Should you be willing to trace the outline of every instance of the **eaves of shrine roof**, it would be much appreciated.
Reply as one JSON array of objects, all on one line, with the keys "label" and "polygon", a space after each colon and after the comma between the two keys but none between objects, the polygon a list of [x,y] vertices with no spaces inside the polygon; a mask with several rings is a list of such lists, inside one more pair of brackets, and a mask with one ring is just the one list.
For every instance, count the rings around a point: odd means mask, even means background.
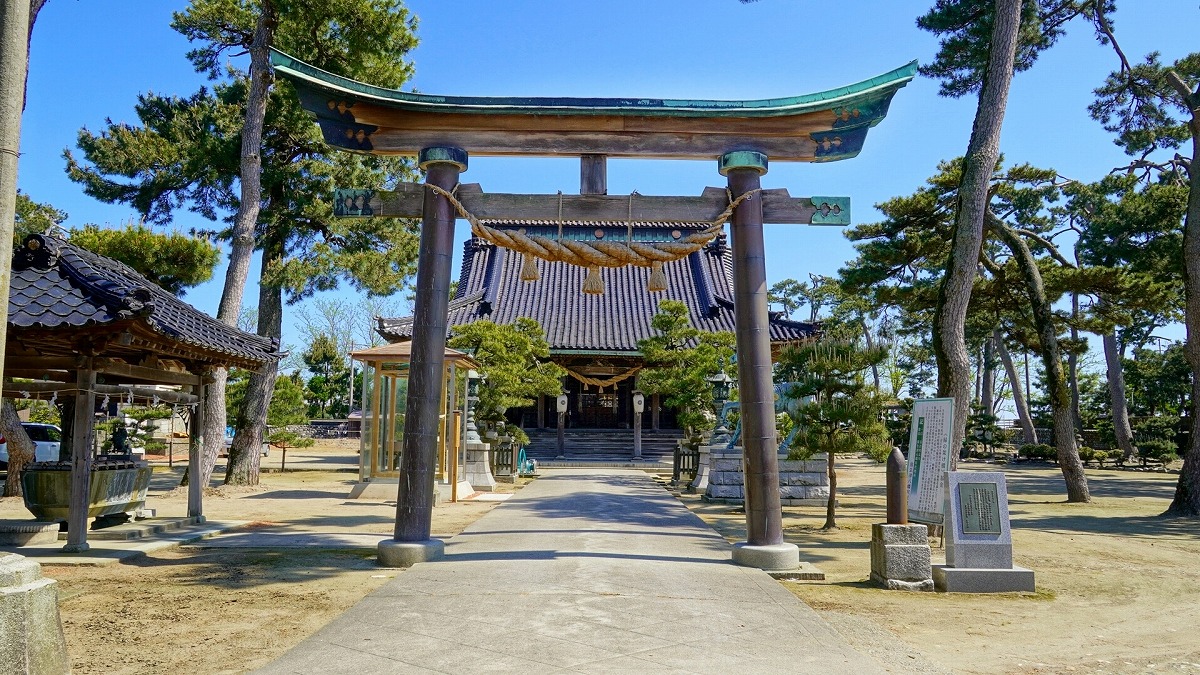
[{"label": "eaves of shrine roof", "polygon": [[84,249],[52,235],[33,235],[14,253],[8,301],[8,339],[22,341],[48,354],[70,350],[72,332],[104,334],[106,328],[115,333],[133,332],[143,346],[158,346],[163,356],[180,356],[211,364],[255,369],[282,357],[274,340],[245,332],[225,324],[187,304],[122,263]]}]

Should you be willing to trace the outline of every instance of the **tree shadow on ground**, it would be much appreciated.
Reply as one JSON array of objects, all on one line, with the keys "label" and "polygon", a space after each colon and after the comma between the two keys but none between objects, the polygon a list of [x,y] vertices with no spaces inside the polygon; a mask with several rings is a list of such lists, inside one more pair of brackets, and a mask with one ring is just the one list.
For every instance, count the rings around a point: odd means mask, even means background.
[{"label": "tree shadow on ground", "polygon": [[1036,515],[1020,514],[1012,517],[1012,525],[1016,528],[1045,531],[1073,532],[1086,534],[1109,535],[1119,535],[1136,538],[1141,537],[1151,538],[1174,537],[1189,539],[1200,539],[1200,529],[1194,519],[1157,517],[1136,517],[1094,514],[1073,515]]}]

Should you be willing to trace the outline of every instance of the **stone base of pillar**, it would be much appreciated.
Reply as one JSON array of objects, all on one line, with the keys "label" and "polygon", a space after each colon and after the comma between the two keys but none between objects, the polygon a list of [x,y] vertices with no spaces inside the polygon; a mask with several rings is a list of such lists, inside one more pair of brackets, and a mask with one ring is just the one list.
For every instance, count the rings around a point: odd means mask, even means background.
[{"label": "stone base of pillar", "polygon": [[734,544],[732,555],[732,561],[737,564],[769,571],[793,570],[800,567],[800,556],[798,547],[794,544],[784,543],[773,545],[752,545],[745,542]]},{"label": "stone base of pillar", "polygon": [[927,527],[920,524],[885,524],[877,523],[872,525],[870,580],[875,584],[891,590],[932,591],[934,587]]},{"label": "stone base of pillar", "polygon": [[418,563],[431,561],[439,559],[444,556],[444,542],[438,539],[431,539],[415,542],[404,542],[388,539],[380,542],[377,547],[378,557],[378,564],[383,567],[406,568]]},{"label": "stone base of pillar", "polygon": [[700,445],[699,451],[696,475],[687,487],[687,492],[692,493],[706,493],[710,482],[711,458],[714,453],[722,453],[725,449],[725,444],[719,445]]},{"label": "stone base of pillar", "polygon": [[463,467],[463,478],[471,484],[476,491],[490,492],[495,490],[496,480],[492,473],[490,463],[490,452],[486,444],[479,444],[475,447],[469,442],[465,452],[465,463]]},{"label": "stone base of pillar", "polygon": [[3,638],[0,642],[0,662],[18,672],[37,673],[65,673],[70,671],[70,662],[67,652],[58,607],[57,582],[51,579],[42,578],[40,564],[19,555],[0,552],[0,625],[4,625]]}]

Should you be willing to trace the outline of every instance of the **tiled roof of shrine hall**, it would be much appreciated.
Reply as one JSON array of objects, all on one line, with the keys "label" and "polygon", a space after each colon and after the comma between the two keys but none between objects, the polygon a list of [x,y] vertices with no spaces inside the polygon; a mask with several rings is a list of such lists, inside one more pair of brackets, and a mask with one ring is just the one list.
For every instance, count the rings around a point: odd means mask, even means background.
[{"label": "tiled roof of shrine hall", "polygon": [[[552,352],[615,353],[636,352],[638,341],[655,335],[650,323],[661,299],[679,300],[687,306],[692,324],[703,332],[734,331],[732,257],[723,235],[699,251],[662,266],[668,280],[667,291],[652,293],[647,290],[648,269],[639,267],[600,268],[605,288],[603,295],[589,295],[580,291],[588,270],[564,263],[536,259],[540,280],[531,282],[521,281],[522,256],[474,237],[466,242],[458,289],[448,308],[450,328],[480,320],[508,324],[523,316],[535,319],[542,325]],[[769,328],[772,343],[805,340],[817,334],[815,325],[773,317]],[[411,339],[412,317],[379,320],[378,332],[391,342]],[[563,236],[583,234],[568,228]],[[642,233],[654,224],[638,224]],[[684,229],[678,222],[671,226]]]},{"label": "tiled roof of shrine hall", "polygon": [[[71,332],[101,334],[130,332],[131,352],[138,346],[158,350],[163,357],[184,357],[219,365],[257,368],[280,357],[276,341],[230,327],[177,298],[124,264],[86,250],[54,236],[30,234],[14,254],[8,301],[8,338],[44,355],[73,354]],[[120,340],[109,340],[110,348]]]}]

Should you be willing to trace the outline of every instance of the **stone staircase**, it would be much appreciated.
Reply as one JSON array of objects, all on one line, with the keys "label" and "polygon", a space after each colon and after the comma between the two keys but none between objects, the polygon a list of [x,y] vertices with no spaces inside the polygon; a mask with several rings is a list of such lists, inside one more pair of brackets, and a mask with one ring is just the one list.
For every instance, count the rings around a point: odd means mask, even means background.
[{"label": "stone staircase", "polygon": [[[537,461],[542,466],[571,466],[627,464],[633,458],[633,431],[629,429],[567,429],[564,433],[564,455],[560,460],[557,448],[557,429],[526,429],[531,443],[525,447],[526,456]],[[679,430],[642,430],[642,453],[644,464],[670,467],[676,443],[683,435]]]}]

